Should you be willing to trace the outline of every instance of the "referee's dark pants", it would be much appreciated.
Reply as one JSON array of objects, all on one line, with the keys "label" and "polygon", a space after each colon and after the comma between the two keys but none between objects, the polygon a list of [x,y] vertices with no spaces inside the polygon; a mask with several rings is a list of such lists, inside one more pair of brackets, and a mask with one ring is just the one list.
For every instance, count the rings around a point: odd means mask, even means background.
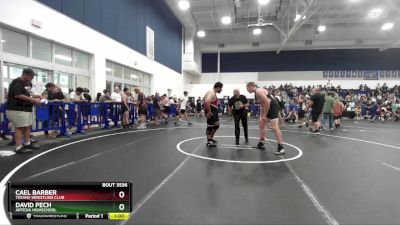
[{"label": "referee's dark pants", "polygon": [[239,125],[240,120],[242,121],[242,125],[244,129],[244,135],[247,141],[248,137],[248,127],[246,111],[241,111],[243,112],[234,112],[235,130],[236,141],[238,141],[240,137],[240,123]]}]

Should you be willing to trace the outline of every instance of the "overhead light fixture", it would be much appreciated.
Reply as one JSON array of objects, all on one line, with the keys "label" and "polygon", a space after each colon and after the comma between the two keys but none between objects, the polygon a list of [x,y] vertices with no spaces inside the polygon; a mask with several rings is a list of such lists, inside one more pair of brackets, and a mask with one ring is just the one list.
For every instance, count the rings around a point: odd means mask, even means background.
[{"label": "overhead light fixture", "polygon": [[72,62],[72,58],[67,56],[61,55],[54,55],[55,58],[65,61]]},{"label": "overhead light fixture", "polygon": [[206,35],[205,31],[204,30],[200,30],[197,32],[197,36],[201,38],[205,37]]},{"label": "overhead light fixture", "polygon": [[258,3],[261,5],[265,5],[269,3],[271,1],[269,0],[258,0]]},{"label": "overhead light fixture", "polygon": [[221,20],[222,24],[226,25],[231,24],[232,21],[230,16],[225,16],[221,18]]},{"label": "overhead light fixture", "polygon": [[7,41],[5,40],[1,40],[1,43],[5,43]]},{"label": "overhead light fixture", "polygon": [[361,0],[348,0],[351,2],[359,2]]},{"label": "overhead light fixture", "polygon": [[137,79],[137,75],[131,75],[131,78],[136,79]]},{"label": "overhead light fixture", "polygon": [[369,11],[367,16],[369,17],[367,18],[374,19],[375,19],[381,16],[383,12],[384,11],[380,8],[376,8],[372,9]]},{"label": "overhead light fixture", "polygon": [[319,25],[318,28],[318,32],[322,32],[326,31],[326,26],[324,25]]},{"label": "overhead light fixture", "polygon": [[294,21],[297,22],[299,19],[300,21],[301,15],[300,14],[296,14]]},{"label": "overhead light fixture", "polygon": [[385,25],[382,25],[381,29],[384,30],[390,30],[394,27],[394,23],[390,22],[387,23],[383,24]]},{"label": "overhead light fixture", "polygon": [[180,0],[182,1],[179,1],[178,5],[181,10],[188,10],[190,8],[190,4],[189,2],[185,0]]},{"label": "overhead light fixture", "polygon": [[304,20],[308,17],[305,15],[301,18]]},{"label": "overhead light fixture", "polygon": [[106,68],[106,72],[112,72],[114,71],[110,68]]},{"label": "overhead light fixture", "polygon": [[263,31],[259,28],[255,28],[254,30],[253,28],[253,34],[256,35],[260,35],[262,32]]}]

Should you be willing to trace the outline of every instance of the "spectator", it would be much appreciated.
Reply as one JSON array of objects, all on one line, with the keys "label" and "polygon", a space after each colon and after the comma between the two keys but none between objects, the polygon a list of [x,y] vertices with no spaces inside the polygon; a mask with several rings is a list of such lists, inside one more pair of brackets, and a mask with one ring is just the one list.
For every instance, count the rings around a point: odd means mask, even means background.
[{"label": "spectator", "polygon": [[103,92],[104,94],[99,98],[99,102],[102,103],[106,102],[110,102],[112,101],[110,95],[110,91],[108,90],[104,90]]},{"label": "spectator", "polygon": [[[42,94],[42,98],[41,103],[47,104],[50,101],[52,101],[56,99],[53,97],[61,97],[56,95],[55,94],[57,90],[56,87],[53,83],[49,83],[44,87],[46,88],[44,92]],[[52,122],[52,121],[56,120],[59,118],[54,118],[54,111],[59,110],[58,108],[53,108],[57,106],[50,105],[49,107],[49,111],[50,121],[43,121],[43,128],[48,128],[50,122],[51,124]],[[48,130],[44,131],[45,136],[51,138],[55,138],[58,136],[58,132],[55,130],[51,132],[51,134],[50,135]],[[63,97],[64,97],[62,93],[61,91],[62,98]]]},{"label": "spectator", "polygon": [[[14,79],[11,83],[9,87],[6,115],[14,127],[15,129],[15,144],[16,146],[15,151],[18,153],[25,153],[32,152],[32,150],[39,149],[39,147],[30,142],[31,134],[33,104],[40,104],[40,98],[35,98],[30,96],[28,89],[26,85],[31,82],[36,75],[32,69],[24,69],[22,73],[21,77]],[[26,144],[22,145],[22,139],[24,136],[25,143]]]},{"label": "spectator", "polygon": [[112,102],[121,103],[122,101],[122,97],[120,93],[120,89],[119,86],[115,86],[114,88],[114,92],[111,94],[111,98]]},{"label": "spectator", "polygon": [[140,91],[139,87],[135,87],[134,91],[138,96],[137,102],[138,112],[140,119],[140,127],[139,125],[138,129],[146,129],[146,118],[148,110],[148,107],[145,95]]},{"label": "spectator", "polygon": [[99,102],[99,100],[102,95],[99,91],[96,96],[96,102]]},{"label": "spectator", "polygon": [[328,118],[329,124],[329,129],[332,130],[333,128],[333,114],[334,102],[334,98],[332,97],[333,93],[329,92],[328,93],[325,97],[325,100],[323,108],[323,115],[322,126],[324,130],[326,127],[326,121]]},{"label": "spectator", "polygon": [[84,93],[84,89],[80,87],[79,87],[77,88],[76,88],[75,92],[71,92],[69,98],[70,101],[73,102],[86,102],[86,100],[83,94]]},{"label": "spectator", "polygon": [[88,102],[92,102],[92,98],[90,94],[89,93],[89,89],[85,88],[84,87],[84,91],[83,95],[84,97],[87,101]]}]

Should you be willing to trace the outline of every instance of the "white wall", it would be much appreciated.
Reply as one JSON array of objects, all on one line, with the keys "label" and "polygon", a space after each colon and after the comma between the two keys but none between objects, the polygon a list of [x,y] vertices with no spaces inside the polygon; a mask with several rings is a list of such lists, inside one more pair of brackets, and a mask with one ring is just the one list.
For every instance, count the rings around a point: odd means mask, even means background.
[{"label": "white wall", "polygon": [[[278,86],[282,84],[290,83],[297,86],[320,85],[327,85],[328,79],[322,79],[322,71],[303,71],[301,72],[273,72],[251,73],[203,73],[199,82],[192,85],[191,89],[190,96],[204,96],[205,93],[212,88],[215,82],[220,81],[224,84],[223,92],[221,93],[221,97],[227,95],[232,96],[233,90],[238,87],[244,95],[249,98],[254,98],[254,95],[249,94],[246,90],[246,83],[253,80],[260,87],[273,85]],[[358,88],[360,84],[366,84],[370,87],[375,87],[379,82],[381,85],[385,82],[391,87],[395,85],[400,85],[400,79],[367,80],[357,79],[358,80],[337,79],[331,79],[332,85],[336,86],[341,85],[341,87],[345,89]]]},{"label": "white wall", "polygon": [[[167,89],[173,89],[172,94],[177,94],[183,92],[183,80],[182,75],[157,62],[149,59],[145,56],[118,42],[66,16],[36,1],[30,0],[0,0],[0,23],[31,33],[36,36],[51,40],[85,51],[94,55],[94,67],[91,72],[91,88],[92,93],[101,92],[106,86],[106,75],[105,67],[106,59],[149,73],[153,75],[151,92],[167,93]],[[38,29],[31,25],[31,19],[42,21],[42,28]]]}]

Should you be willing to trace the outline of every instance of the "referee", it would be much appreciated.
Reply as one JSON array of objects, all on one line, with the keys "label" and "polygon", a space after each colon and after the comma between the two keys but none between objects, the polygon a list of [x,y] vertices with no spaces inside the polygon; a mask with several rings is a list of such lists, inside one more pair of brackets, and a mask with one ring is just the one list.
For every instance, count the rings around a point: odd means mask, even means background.
[{"label": "referee", "polygon": [[229,111],[230,115],[233,115],[235,123],[235,129],[236,145],[239,145],[240,133],[240,127],[239,123],[241,119],[244,130],[244,134],[246,143],[248,143],[248,132],[247,113],[247,109],[249,106],[247,98],[243,95],[241,95],[239,89],[235,89],[233,94],[235,95],[230,99],[228,104],[229,106]]}]

